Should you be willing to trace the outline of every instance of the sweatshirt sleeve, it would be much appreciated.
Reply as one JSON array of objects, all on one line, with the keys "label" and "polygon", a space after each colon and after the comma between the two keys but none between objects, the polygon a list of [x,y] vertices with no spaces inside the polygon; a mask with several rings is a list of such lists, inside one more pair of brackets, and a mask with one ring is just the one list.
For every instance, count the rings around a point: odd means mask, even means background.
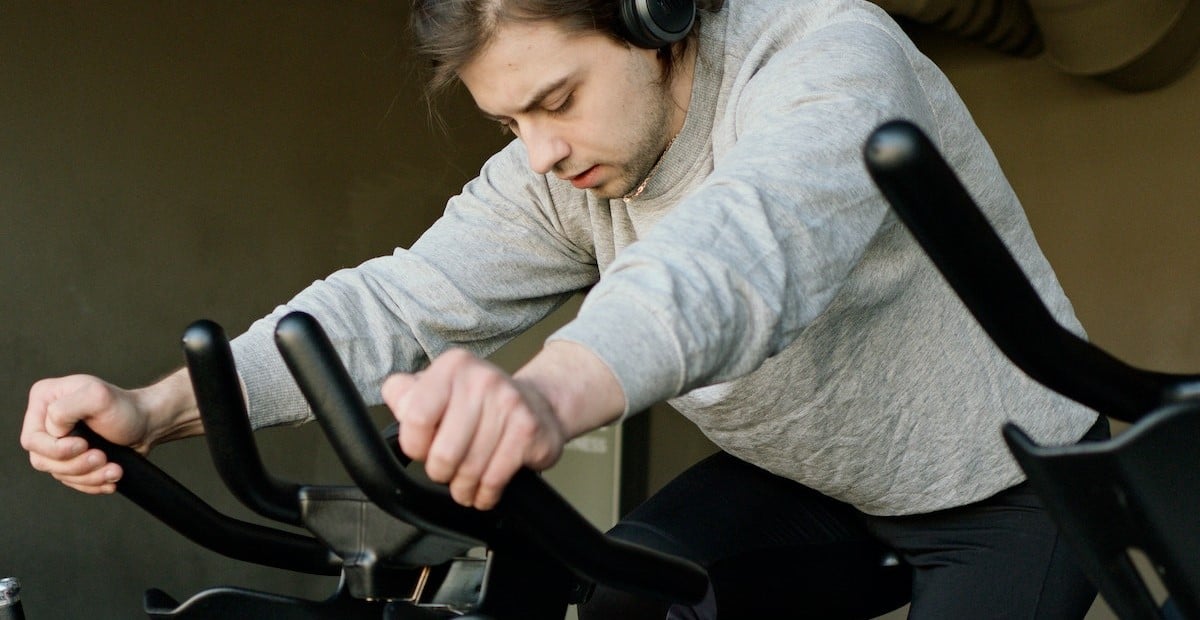
[{"label": "sweatshirt sleeve", "polygon": [[272,332],[277,321],[289,311],[302,310],[314,315],[328,335],[368,404],[380,403],[379,387],[389,373],[422,369],[432,357],[451,347],[463,346],[484,357],[541,319],[577,291],[594,283],[598,275],[591,249],[572,240],[572,223],[560,220],[543,178],[528,173],[519,148],[509,147],[493,157],[459,195],[451,199],[443,216],[412,245],[317,281],[253,325],[232,343],[239,372],[246,389],[254,427],[306,421],[311,414],[275,347]]},{"label": "sweatshirt sleeve", "polygon": [[577,318],[551,337],[584,344],[605,361],[626,392],[626,414],[699,387],[731,380],[749,373],[790,344],[840,291],[889,212],[861,162],[862,146],[870,132],[885,120],[904,116],[926,128],[932,126],[931,107],[904,47],[878,25],[855,22],[834,23],[786,45],[763,40],[758,47],[778,45],[778,49],[757,52],[769,61],[744,63],[738,74],[725,77],[735,82],[726,114],[732,114],[737,143],[716,155],[713,173],[643,237],[620,254],[588,296]]}]

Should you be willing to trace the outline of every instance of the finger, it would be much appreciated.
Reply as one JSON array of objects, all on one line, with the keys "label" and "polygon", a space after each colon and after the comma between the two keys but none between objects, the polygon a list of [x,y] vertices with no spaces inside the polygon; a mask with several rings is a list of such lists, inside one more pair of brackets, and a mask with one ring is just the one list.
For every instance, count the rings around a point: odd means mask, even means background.
[{"label": "finger", "polygon": [[[426,371],[412,377],[412,381],[390,405],[393,413],[400,425],[400,445],[403,452],[414,460],[425,461],[447,405],[450,392],[449,387],[453,379],[452,369],[449,364],[442,362],[442,358],[438,358]],[[402,391],[398,387],[392,389]]]},{"label": "finger", "polygon": [[73,458],[83,453],[87,448],[87,442],[81,437],[56,437],[45,431],[45,409],[43,404],[31,402],[24,418],[20,440],[22,447],[32,455],[37,454],[53,460],[64,460]]},{"label": "finger", "polygon": [[[480,419],[484,398],[489,382],[486,378],[477,379],[480,373],[468,371],[464,374],[457,375],[450,388],[450,394],[446,407],[431,443],[425,463],[426,473],[432,481],[449,484],[459,476],[458,469],[472,446]],[[455,490],[451,487],[452,496]]]},{"label": "finger", "polygon": [[116,490],[116,485],[112,483],[108,483],[99,485],[83,485],[66,482],[62,482],[67,486],[77,491],[93,495],[110,494],[114,493]]},{"label": "finger", "polygon": [[396,373],[387,377],[383,383],[381,389],[381,395],[384,403],[394,409],[394,404],[399,402],[404,395],[416,383],[418,374]]},{"label": "finger", "polygon": [[420,376],[400,373],[392,375],[386,380],[381,391],[385,402],[400,426],[398,441],[402,451],[410,458],[423,461],[427,453],[429,443],[432,439],[432,427],[422,422],[422,417],[415,412],[418,404],[414,404],[414,399],[421,402],[421,397],[414,394],[419,390]]},{"label": "finger", "polygon": [[502,495],[504,489],[515,474],[521,467],[521,458],[513,451],[497,450],[480,480],[475,492],[475,495],[470,505],[480,510],[489,510],[495,507]]},{"label": "finger", "polygon": [[39,381],[29,390],[29,404],[25,411],[25,418],[20,429],[20,444],[26,451],[56,459],[74,458],[88,448],[88,443],[82,438],[58,438],[46,431],[46,411],[54,396],[47,381]]},{"label": "finger", "polygon": [[507,405],[496,406],[494,397],[490,405],[483,407],[471,444],[450,483],[451,494],[458,503],[468,506],[474,505],[480,481],[495,451],[502,434],[503,422],[506,416]]},{"label": "finger", "polygon": [[90,474],[105,466],[107,459],[103,452],[95,448],[68,459],[52,459],[36,453],[30,453],[30,463],[33,468],[57,476],[78,476]]},{"label": "finger", "polygon": [[104,467],[88,473],[79,475],[54,475],[56,479],[69,487],[89,493],[110,493],[116,490],[116,483],[121,479],[123,472],[120,466],[114,463],[108,463]]},{"label": "finger", "polygon": [[[410,458],[414,458],[404,448],[403,438],[405,426],[403,422],[403,413],[407,406],[405,402],[407,393],[413,388],[417,381],[417,374],[397,373],[387,377],[381,387],[381,395],[383,402],[390,410],[394,418],[399,424],[400,429],[397,438],[397,442],[401,449]],[[413,434],[418,432],[414,425]]]},{"label": "finger", "polygon": [[45,426],[46,432],[56,437],[64,437],[74,428],[77,423],[98,413],[112,409],[114,405],[114,395],[109,386],[99,381],[84,381],[73,389],[68,389],[46,404]]},{"label": "finger", "polygon": [[531,417],[523,416],[516,416],[509,420],[502,432],[500,439],[480,478],[472,505],[479,510],[489,510],[497,504],[505,487],[518,470],[525,464],[526,456],[530,449],[530,444],[536,438],[535,423]]}]

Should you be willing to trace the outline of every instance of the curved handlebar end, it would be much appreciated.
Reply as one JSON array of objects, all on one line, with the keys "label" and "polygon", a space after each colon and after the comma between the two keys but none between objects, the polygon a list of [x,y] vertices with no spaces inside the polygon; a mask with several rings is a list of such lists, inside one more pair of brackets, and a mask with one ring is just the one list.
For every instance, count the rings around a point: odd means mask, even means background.
[{"label": "curved handlebar end", "polygon": [[869,137],[864,147],[864,158],[874,170],[891,171],[901,169],[917,160],[921,142],[918,128],[906,121],[893,120],[880,125]]},{"label": "curved handlebar end", "polygon": [[259,514],[271,519],[295,525],[302,524],[298,497],[299,485],[277,479],[266,472],[253,437],[240,381],[227,337],[220,325],[208,320],[200,320],[191,324],[183,334],[182,343],[189,374],[205,430],[206,440],[213,463],[226,486],[244,504]]},{"label": "curved handlebar end", "polygon": [[1105,414],[1126,421],[1136,421],[1161,404],[1173,386],[1194,377],[1153,372],[1131,367],[1063,327],[1055,318],[974,199],[928,137],[915,124],[901,119],[883,123],[867,138],[863,151],[866,167],[884,197],[975,318],[1004,354],[1029,376],[1057,392]]},{"label": "curved handlebar end", "polygon": [[484,540],[495,527],[494,518],[486,513],[467,511],[455,504],[444,487],[415,479],[407,473],[373,426],[362,398],[324,331],[314,317],[300,310],[285,315],[276,326],[275,338],[280,353],[348,474],[370,499],[387,512],[425,530],[451,538]]}]

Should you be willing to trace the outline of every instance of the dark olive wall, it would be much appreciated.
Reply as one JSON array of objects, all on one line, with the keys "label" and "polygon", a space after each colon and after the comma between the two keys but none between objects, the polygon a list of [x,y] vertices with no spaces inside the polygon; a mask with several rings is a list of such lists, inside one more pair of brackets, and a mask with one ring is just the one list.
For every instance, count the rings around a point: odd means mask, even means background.
[{"label": "dark olive wall", "polygon": [[[431,130],[403,33],[404,2],[30,2],[0,2],[0,445],[0,576],[20,576],[29,618],[138,618],[141,591],[152,584],[181,597],[222,582],[314,596],[332,587],[328,579],[298,578],[225,560],[182,540],[120,498],[86,498],[31,470],[17,440],[29,385],[40,377],[87,371],[131,387],[151,381],[181,363],[177,343],[182,328],[196,318],[215,318],[234,334],[315,278],[412,241],[503,139],[460,95],[446,105],[447,133]],[[960,89],[1022,198],[1038,236],[1095,341],[1133,362],[1168,370],[1200,370],[1200,255],[1191,250],[1198,232],[1195,137],[1200,134],[1200,71],[1161,91],[1132,96],[1063,74],[1039,59],[1014,59],[940,36],[919,40]],[[267,466],[295,480],[319,482],[342,479],[313,428],[261,432]],[[712,448],[685,423],[665,411],[652,419],[650,488]],[[154,458],[224,510],[235,508],[208,469],[200,441],[161,447]]]},{"label": "dark olive wall", "polygon": [[[406,49],[403,2],[0,2],[0,347],[0,575],[21,577],[30,620],[58,618],[138,618],[142,589],[153,584],[183,598],[205,586],[225,583],[322,596],[333,586],[326,580],[252,569],[200,550],[118,498],[96,499],[80,495],[31,470],[17,440],[29,385],[41,377],[88,371],[130,387],[150,381],[181,363],[177,342],[183,328],[198,317],[218,320],[233,334],[317,277],[412,241],[502,139],[458,98],[448,104],[449,134],[433,132]],[[267,465],[299,481],[340,480],[312,428],[264,432]],[[226,511],[234,508],[209,471],[201,442],[184,442],[157,450],[156,459]]]}]

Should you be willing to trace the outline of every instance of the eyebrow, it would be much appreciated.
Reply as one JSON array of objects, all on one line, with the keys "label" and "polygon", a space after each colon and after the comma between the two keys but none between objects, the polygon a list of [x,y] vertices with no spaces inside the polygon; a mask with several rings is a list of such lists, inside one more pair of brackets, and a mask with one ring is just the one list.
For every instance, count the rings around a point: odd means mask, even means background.
[{"label": "eyebrow", "polygon": [[[537,90],[534,95],[529,98],[527,103],[522,106],[517,113],[521,114],[530,112],[537,107],[548,97],[553,93],[563,87],[569,81],[569,77],[563,77]],[[492,114],[481,108],[479,109],[487,119],[497,121],[501,120],[508,117]]]}]

